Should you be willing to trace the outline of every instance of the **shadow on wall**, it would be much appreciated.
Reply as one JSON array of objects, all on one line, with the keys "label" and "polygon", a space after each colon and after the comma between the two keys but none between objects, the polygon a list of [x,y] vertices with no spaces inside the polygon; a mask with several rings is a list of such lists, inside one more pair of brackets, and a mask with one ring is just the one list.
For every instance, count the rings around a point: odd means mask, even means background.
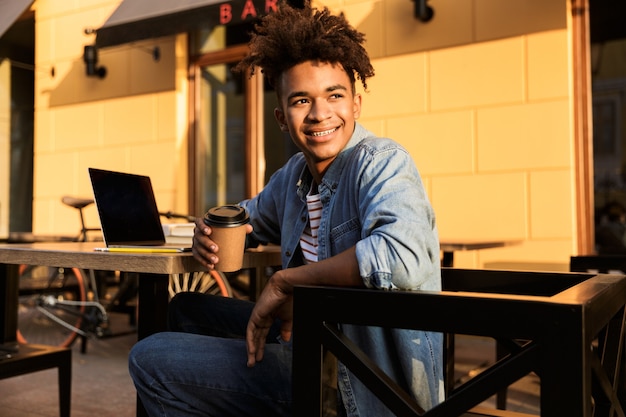
[{"label": "shadow on wall", "polygon": [[[86,65],[82,58],[74,60],[70,68],[63,76],[61,80],[51,79],[49,88],[44,88],[43,93],[50,93],[49,103],[51,107],[151,93],[175,90],[176,86],[176,81],[175,36],[139,42],[98,50],[98,67],[106,67],[106,77],[86,76]],[[157,45],[160,52],[156,58],[153,52]]]},{"label": "shadow on wall", "polygon": [[[440,0],[429,5],[434,9],[434,18],[426,23],[414,17],[414,2],[407,0],[391,0],[383,2],[372,2],[372,9],[363,14],[363,6],[344,9],[347,19],[366,35],[368,52],[372,58],[437,49],[481,42],[538,32],[565,28],[568,22],[562,0],[528,0],[521,2],[480,2],[449,0]],[[44,86],[42,92],[50,94],[49,103],[50,107],[172,90],[176,88],[176,70],[175,35],[98,50],[98,65],[106,68],[105,78],[88,77],[82,56],[72,62],[71,68],[64,74],[62,80],[51,79],[48,86]],[[153,57],[154,46],[159,46],[160,55],[158,60]]]},{"label": "shadow on wall", "polygon": [[371,10],[362,17],[357,13],[362,12],[362,6],[354,7],[354,14],[349,6],[345,8],[346,17],[359,30],[366,34],[368,52],[372,58],[451,47],[506,38],[527,34],[567,28],[566,9],[562,0],[488,1],[439,0],[428,4],[434,9],[434,17],[429,22],[422,22],[414,16],[414,2],[407,0],[389,0],[382,2],[373,2]]}]

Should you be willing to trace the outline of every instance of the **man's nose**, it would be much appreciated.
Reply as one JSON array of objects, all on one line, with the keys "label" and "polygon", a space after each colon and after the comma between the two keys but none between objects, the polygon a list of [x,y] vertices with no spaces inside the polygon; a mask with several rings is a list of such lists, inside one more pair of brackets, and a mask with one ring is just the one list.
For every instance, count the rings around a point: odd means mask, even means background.
[{"label": "man's nose", "polygon": [[315,100],[312,104],[309,114],[309,119],[316,121],[320,121],[325,119],[329,117],[332,113],[332,109],[329,103],[324,100]]}]

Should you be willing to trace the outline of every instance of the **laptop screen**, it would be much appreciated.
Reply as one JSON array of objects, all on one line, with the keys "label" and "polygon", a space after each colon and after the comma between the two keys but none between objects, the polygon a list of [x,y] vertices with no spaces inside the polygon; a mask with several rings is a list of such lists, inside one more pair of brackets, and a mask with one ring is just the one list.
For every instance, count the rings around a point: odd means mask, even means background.
[{"label": "laptop screen", "polygon": [[150,179],[148,176],[137,175],[89,168],[89,172],[105,242],[107,246],[114,245],[158,245],[166,243]]}]

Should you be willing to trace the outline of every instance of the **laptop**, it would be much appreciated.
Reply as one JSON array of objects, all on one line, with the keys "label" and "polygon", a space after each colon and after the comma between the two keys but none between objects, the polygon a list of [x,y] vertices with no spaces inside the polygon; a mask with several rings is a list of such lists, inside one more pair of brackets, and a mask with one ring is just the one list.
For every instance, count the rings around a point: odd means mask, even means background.
[{"label": "laptop", "polygon": [[95,248],[99,251],[118,252],[186,252],[191,250],[191,244],[168,244],[166,241],[150,178],[147,176],[89,168],[89,173],[106,247]]}]

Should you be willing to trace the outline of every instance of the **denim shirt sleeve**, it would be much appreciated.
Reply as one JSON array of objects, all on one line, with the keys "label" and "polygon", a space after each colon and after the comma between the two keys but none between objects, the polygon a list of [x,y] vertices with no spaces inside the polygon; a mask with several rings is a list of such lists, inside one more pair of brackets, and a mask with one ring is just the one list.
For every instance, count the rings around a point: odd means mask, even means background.
[{"label": "denim shirt sleeve", "polygon": [[353,178],[358,178],[358,201],[361,220],[361,239],[355,245],[360,272],[367,287],[385,289],[403,289],[440,290],[440,258],[438,236],[434,214],[415,164],[407,151],[398,144],[388,139],[375,138],[361,142],[356,156],[362,161],[354,166]]}]

